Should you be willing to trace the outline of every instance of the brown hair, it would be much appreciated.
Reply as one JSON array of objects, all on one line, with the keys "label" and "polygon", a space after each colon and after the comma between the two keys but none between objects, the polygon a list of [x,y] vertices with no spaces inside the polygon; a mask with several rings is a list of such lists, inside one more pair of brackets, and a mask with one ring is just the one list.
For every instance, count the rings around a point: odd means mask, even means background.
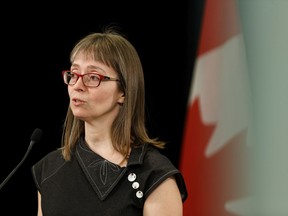
[{"label": "brown hair", "polygon": [[[137,52],[133,45],[122,35],[112,28],[110,27],[105,29],[102,33],[91,33],[80,40],[73,48],[70,55],[70,61],[72,64],[75,58],[79,53],[84,54],[84,56],[100,62],[114,69],[117,73],[120,80],[119,85],[120,90],[125,94],[125,99],[118,115],[112,125],[111,132],[112,142],[115,149],[124,155],[128,156],[130,147],[137,147],[146,143],[153,145],[159,148],[164,148],[165,143],[156,138],[152,139],[148,136],[145,125],[145,90],[143,70],[141,62]],[[64,124],[64,128],[62,136],[62,152],[65,159],[70,160],[71,156],[71,152],[74,148],[78,140],[84,133],[84,122],[74,117],[69,105]]]}]

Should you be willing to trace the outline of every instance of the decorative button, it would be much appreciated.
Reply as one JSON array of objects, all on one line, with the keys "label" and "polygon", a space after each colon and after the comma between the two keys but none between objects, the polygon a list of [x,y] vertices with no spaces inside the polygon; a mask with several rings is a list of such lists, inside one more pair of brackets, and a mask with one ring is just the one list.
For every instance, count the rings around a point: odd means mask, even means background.
[{"label": "decorative button", "polygon": [[134,189],[138,189],[139,187],[139,183],[137,182],[133,182],[132,187]]},{"label": "decorative button", "polygon": [[134,173],[130,173],[128,176],[128,180],[131,182],[135,181],[136,177],[136,174]]},{"label": "decorative button", "polygon": [[137,198],[142,198],[143,196],[143,192],[141,191],[137,191],[136,194]]}]

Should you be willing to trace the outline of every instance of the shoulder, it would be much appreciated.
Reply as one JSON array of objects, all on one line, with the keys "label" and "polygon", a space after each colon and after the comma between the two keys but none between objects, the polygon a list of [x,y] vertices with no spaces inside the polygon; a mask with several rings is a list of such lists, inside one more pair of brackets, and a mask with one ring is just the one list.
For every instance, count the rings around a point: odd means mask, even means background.
[{"label": "shoulder", "polygon": [[46,166],[50,167],[52,166],[56,166],[60,163],[61,163],[65,162],[64,157],[63,159],[61,151],[62,150],[58,149],[51,152],[46,155],[36,163],[32,166],[35,168],[36,167],[41,167]]},{"label": "shoulder", "polygon": [[187,195],[186,187],[184,181],[183,177],[177,167],[172,163],[170,159],[153,146],[147,145],[143,151],[143,160],[141,165],[137,171],[140,178],[142,178],[146,183],[146,187],[145,196],[147,197],[162,183],[169,178],[175,178],[178,187],[181,193],[183,200],[185,200]]},{"label": "shoulder", "polygon": [[172,163],[169,158],[159,151],[160,150],[152,146],[148,145],[147,145],[145,154],[144,159],[144,163],[149,163],[147,164],[153,165],[154,168],[158,168],[162,169],[169,168],[175,170],[176,170],[175,166]]},{"label": "shoulder", "polygon": [[45,179],[49,176],[56,172],[59,168],[63,166],[66,162],[63,157],[60,149],[58,149],[51,152],[46,155],[32,166],[32,173],[34,178],[39,184]]}]

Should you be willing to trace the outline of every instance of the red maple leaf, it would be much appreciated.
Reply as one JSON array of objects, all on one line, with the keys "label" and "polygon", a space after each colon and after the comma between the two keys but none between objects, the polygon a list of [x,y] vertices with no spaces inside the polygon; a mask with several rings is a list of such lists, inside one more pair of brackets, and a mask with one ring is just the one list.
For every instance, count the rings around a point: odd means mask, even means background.
[{"label": "red maple leaf", "polygon": [[186,133],[184,136],[184,140],[180,164],[180,169],[183,174],[186,184],[188,192],[188,197],[184,204],[184,216],[230,216],[234,214],[225,211],[225,203],[232,200],[246,197],[248,192],[247,188],[248,184],[248,149],[246,143],[246,131],[236,135],[217,152],[209,157],[205,156],[205,150],[210,139],[217,125],[205,125],[202,120],[201,117],[198,98],[190,108],[187,118]]}]

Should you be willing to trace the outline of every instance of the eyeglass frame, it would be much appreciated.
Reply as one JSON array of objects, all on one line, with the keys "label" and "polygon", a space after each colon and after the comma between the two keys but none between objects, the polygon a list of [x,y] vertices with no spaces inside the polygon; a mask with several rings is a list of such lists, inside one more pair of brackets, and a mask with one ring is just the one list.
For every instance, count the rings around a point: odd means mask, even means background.
[{"label": "eyeglass frame", "polygon": [[[107,76],[95,72],[91,73],[80,74],[73,72],[70,70],[63,70],[62,73],[62,77],[64,81],[65,84],[70,85],[72,86],[76,84],[79,79],[80,76],[82,78],[82,82],[84,86],[89,87],[99,87],[102,81],[120,81],[120,79],[116,78],[114,78]],[[91,74],[99,76],[99,82],[97,86],[90,86],[85,84],[83,80],[83,77],[87,75],[90,75]],[[65,73],[66,73],[69,72],[72,74],[77,76],[77,78],[74,84],[66,83],[65,78]]]}]

